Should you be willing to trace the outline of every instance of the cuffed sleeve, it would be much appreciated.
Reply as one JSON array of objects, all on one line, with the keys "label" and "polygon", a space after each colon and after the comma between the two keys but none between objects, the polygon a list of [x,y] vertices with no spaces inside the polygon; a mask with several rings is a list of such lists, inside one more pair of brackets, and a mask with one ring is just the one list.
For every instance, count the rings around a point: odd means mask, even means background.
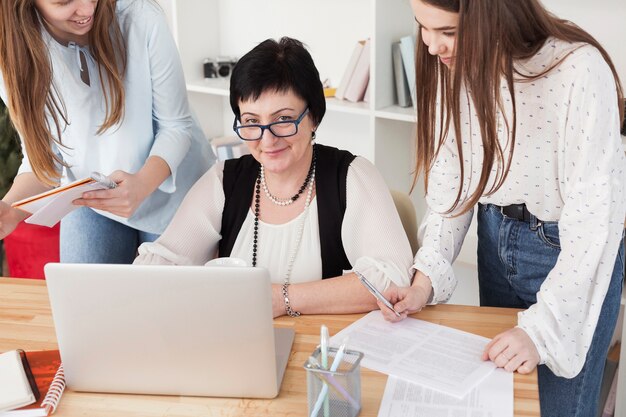
[{"label": "cuffed sleeve", "polygon": [[457,217],[445,217],[429,208],[420,226],[418,238],[420,248],[415,256],[413,269],[420,271],[430,278],[433,289],[433,297],[431,304],[447,302],[456,288],[457,282],[452,265],[461,248],[464,239],[471,222],[473,210]]},{"label": "cuffed sleeve", "polygon": [[[447,302],[457,286],[457,282],[452,265],[459,253],[472,219],[473,209],[459,216],[460,206],[448,214],[459,194],[459,187],[463,187],[461,195],[467,195],[471,179],[466,172],[462,184],[459,180],[461,176],[456,140],[453,132],[449,132],[445,142],[440,149],[429,174],[428,192],[426,199],[428,209],[419,227],[418,236],[419,249],[414,258],[413,270],[419,270],[431,279],[433,290],[433,297],[430,304]],[[471,141],[466,141],[463,145],[465,155],[471,154]]]}]

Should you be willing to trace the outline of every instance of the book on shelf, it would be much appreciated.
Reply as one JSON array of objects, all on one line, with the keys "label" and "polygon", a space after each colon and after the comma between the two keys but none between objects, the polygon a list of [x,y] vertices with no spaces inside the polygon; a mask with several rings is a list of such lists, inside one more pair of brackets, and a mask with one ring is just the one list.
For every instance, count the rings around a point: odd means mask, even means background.
[{"label": "book on shelf", "polygon": [[66,215],[78,207],[71,203],[75,200],[81,198],[82,194],[89,191],[115,188],[117,184],[105,176],[94,171],[90,177],[75,181],[66,185],[58,187],[13,203],[12,207],[17,208],[32,215],[24,221],[27,223],[51,227],[57,223]]},{"label": "book on shelf", "polygon": [[358,62],[361,54],[363,50],[366,40],[359,40],[356,44],[353,50],[340,82],[336,90],[335,95],[336,99],[343,99],[353,73]]},{"label": "book on shelf", "polygon": [[344,94],[343,99],[353,102],[363,101],[369,83],[370,67],[370,46],[371,42],[368,38],[363,45],[362,50]]},{"label": "book on shelf", "polygon": [[370,101],[370,89],[371,83],[368,82],[368,84],[364,94],[363,100],[365,103],[369,103]]},{"label": "book on shelf", "polygon": [[216,137],[209,140],[210,144],[215,154],[220,161],[239,157],[250,153],[246,144],[241,140],[235,136],[223,136],[221,137]]},{"label": "book on shelf", "polygon": [[412,34],[401,38],[400,41],[400,47],[403,65],[404,67],[413,106],[415,107],[416,103],[416,84],[415,61],[415,40]]},{"label": "book on shelf", "polygon": [[400,43],[399,41],[392,44],[392,60],[397,104],[401,107],[409,107],[412,105],[412,101],[406,73],[402,58]]},{"label": "book on shelf", "polygon": [[[0,417],[40,417],[52,415],[57,407],[65,387],[65,381],[63,368],[58,350],[49,350],[47,351],[34,351],[25,353],[26,361],[30,369],[35,388],[31,388],[27,382],[27,385],[33,396],[28,404],[15,405],[0,412]],[[19,370],[15,369],[10,373],[0,372],[0,400],[5,395],[9,387],[6,383],[5,378],[18,378],[12,380],[23,388],[24,381],[19,379],[21,374]],[[38,391],[39,395],[35,396],[33,391]],[[6,352],[3,356],[7,354],[14,355],[10,352]],[[23,366],[21,360],[19,366]],[[22,370],[27,369],[23,367]]]}]

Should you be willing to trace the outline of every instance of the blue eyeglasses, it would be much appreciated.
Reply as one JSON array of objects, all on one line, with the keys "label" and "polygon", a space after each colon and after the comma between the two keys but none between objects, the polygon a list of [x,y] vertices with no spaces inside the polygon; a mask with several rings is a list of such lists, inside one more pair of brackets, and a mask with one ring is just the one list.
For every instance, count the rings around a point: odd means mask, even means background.
[{"label": "blue eyeglasses", "polygon": [[245,141],[255,141],[261,139],[265,130],[268,129],[274,136],[282,138],[293,136],[297,134],[299,125],[309,110],[307,107],[296,120],[279,121],[264,125],[257,124],[237,126],[237,120],[236,116],[233,125],[233,129],[240,138]]}]

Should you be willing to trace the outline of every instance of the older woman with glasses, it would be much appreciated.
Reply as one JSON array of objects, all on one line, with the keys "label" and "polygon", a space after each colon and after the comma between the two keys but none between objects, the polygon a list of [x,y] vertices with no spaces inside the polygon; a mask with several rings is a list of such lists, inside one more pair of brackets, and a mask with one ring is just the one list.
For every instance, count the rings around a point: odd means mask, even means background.
[{"label": "older woman with glasses", "polygon": [[190,191],[168,228],[156,242],[142,245],[135,263],[201,265],[216,257],[234,257],[243,259],[250,265],[268,269],[273,284],[274,316],[326,313],[330,314],[363,312],[377,309],[376,300],[359,281],[355,273],[360,273],[381,291],[391,286],[408,286],[412,253],[388,189],[374,166],[367,160],[344,151],[314,143],[317,129],[325,113],[325,100],[318,72],[310,55],[299,41],[283,37],[279,42],[270,39],[263,42],[240,59],[231,76],[230,101],[235,116],[234,131],[248,145],[251,155],[217,164],[198,181]]}]

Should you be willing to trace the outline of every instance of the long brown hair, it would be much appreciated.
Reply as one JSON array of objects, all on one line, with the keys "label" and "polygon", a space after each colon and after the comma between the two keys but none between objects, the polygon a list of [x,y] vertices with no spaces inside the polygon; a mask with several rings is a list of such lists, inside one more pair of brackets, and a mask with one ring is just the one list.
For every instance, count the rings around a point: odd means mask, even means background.
[{"label": "long brown hair", "polygon": [[[462,202],[462,214],[475,205],[483,194],[491,195],[501,187],[507,176],[513,154],[516,131],[516,104],[513,85],[515,76],[533,80],[541,77],[553,68],[548,68],[540,74],[532,76],[515,72],[514,61],[529,58],[536,54],[549,36],[573,43],[582,42],[597,48],[609,66],[614,76],[619,100],[620,120],[625,116],[622,103],[623,91],[615,67],[605,49],[589,34],[574,24],[558,18],[550,13],[536,0],[420,0],[443,10],[459,14],[454,55],[455,59],[454,68],[450,70],[442,64],[436,56],[430,55],[418,32],[416,52],[416,84],[420,89],[417,95],[417,146],[416,169],[413,180],[413,188],[419,175],[424,171],[424,181],[427,192],[429,171],[451,127],[455,134],[461,172],[459,190],[456,200],[447,213],[453,212]],[[478,118],[483,147],[483,161],[478,188],[465,199],[462,195],[464,175],[460,114],[460,95],[463,88],[467,89]],[[500,82],[502,76],[507,84],[512,104],[512,120],[504,119],[511,136],[510,149],[507,156],[498,140],[496,114],[498,109],[503,109]],[[492,187],[486,191],[493,164],[498,163],[496,177]],[[439,89],[441,103],[437,109],[437,95]],[[439,137],[435,139],[437,123],[440,127]]]},{"label": "long brown hair", "polygon": [[[1,0],[0,5],[0,66],[7,91],[11,119],[23,138],[27,154],[35,174],[40,181],[49,185],[57,184],[60,174],[57,167],[65,165],[61,158],[51,149],[54,142],[62,146],[62,131],[68,120],[63,101],[52,82],[53,76],[49,53],[42,36],[42,25],[33,0]],[[98,65],[101,86],[105,99],[105,120],[98,130],[99,134],[119,123],[124,115],[125,94],[123,81],[126,65],[126,48],[115,11],[117,0],[100,0],[96,7],[93,26],[88,35],[91,53]],[[48,116],[52,119],[53,126],[49,123]]]}]

